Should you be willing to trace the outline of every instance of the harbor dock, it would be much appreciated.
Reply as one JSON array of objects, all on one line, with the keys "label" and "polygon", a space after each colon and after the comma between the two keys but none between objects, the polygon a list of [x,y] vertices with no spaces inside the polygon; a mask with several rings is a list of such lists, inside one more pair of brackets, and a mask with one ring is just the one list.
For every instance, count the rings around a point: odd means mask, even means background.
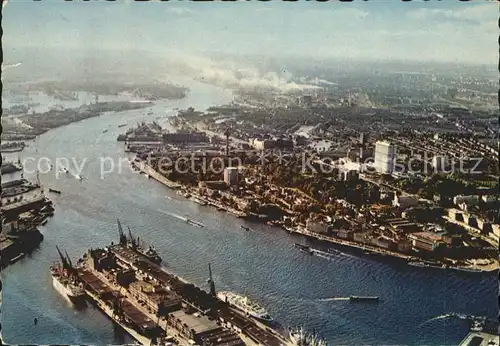
[{"label": "harbor dock", "polygon": [[104,249],[89,250],[79,262],[77,270],[79,277],[90,300],[109,317],[124,329],[142,345],[152,345],[163,344],[167,341],[182,345],[218,345],[222,346],[257,345],[279,346],[288,344],[287,340],[280,334],[248,316],[244,316],[216,297],[213,284],[210,293],[206,292],[163,268],[124,243],[112,245]]},{"label": "harbor dock", "polygon": [[180,184],[175,182],[168,179],[164,176],[152,168],[152,167],[141,161],[137,162],[138,161],[135,161],[131,164],[136,167],[142,172],[146,174],[150,177],[156,180],[166,186],[172,189],[179,189],[183,186]]},{"label": "harbor dock", "polygon": [[309,231],[305,229],[294,228],[289,230],[290,233],[294,233],[321,240],[336,244],[359,249],[367,252],[376,254],[393,256],[401,259],[408,260],[412,257],[411,256],[388,250],[368,245],[346,240],[324,235],[314,232]]}]

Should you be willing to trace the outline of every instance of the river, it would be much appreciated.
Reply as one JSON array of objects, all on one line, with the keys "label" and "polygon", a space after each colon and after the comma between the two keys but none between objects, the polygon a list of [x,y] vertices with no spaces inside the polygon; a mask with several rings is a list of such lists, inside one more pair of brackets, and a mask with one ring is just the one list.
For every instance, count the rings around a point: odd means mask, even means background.
[{"label": "river", "polygon": [[[39,249],[27,258],[3,270],[2,336],[7,344],[89,344],[100,345],[130,343],[131,339],[115,331],[111,322],[92,307],[76,311],[52,287],[49,265],[57,259],[56,244],[76,259],[89,248],[103,247],[118,239],[116,217],[142,239],[154,244],[167,266],[184,278],[207,289],[208,263],[212,265],[217,290],[230,290],[248,295],[267,307],[273,317],[285,325],[302,325],[321,334],[331,345],[346,344],[457,344],[467,333],[466,322],[456,319],[432,318],[452,312],[496,317],[497,292],[495,276],[489,276],[425,269],[392,264],[372,258],[338,254],[327,259],[316,256],[307,256],[293,247],[293,242],[306,242],[301,238],[269,226],[247,223],[234,217],[180,198],[172,191],[153,181],[131,171],[128,164],[119,160],[123,155],[123,144],[115,140],[127,127],[118,128],[118,124],[127,123],[129,127],[142,120],[149,121],[174,114],[174,109],[192,106],[199,110],[228,102],[232,99],[231,93],[212,86],[189,81],[190,94],[186,99],[158,102],[150,108],[103,115],[49,131],[42,135],[20,154],[24,159],[45,157],[55,163],[56,158],[74,158],[78,164],[84,160],[83,180],[76,179],[73,174],[55,176],[54,171],[39,176],[46,191],[50,187],[63,191],[61,195],[49,194],[56,207],[55,215],[41,230],[46,238]],[[354,304],[344,300],[327,299],[351,295],[377,295],[383,300],[377,304]],[[101,177],[101,161],[103,157],[115,163],[114,172]],[[203,228],[187,224],[178,217],[188,217],[204,224]],[[243,223],[254,229],[248,232],[240,228]],[[75,166],[69,169],[76,175]],[[32,324],[36,316],[39,324]],[[33,170],[33,164],[25,167]]]}]

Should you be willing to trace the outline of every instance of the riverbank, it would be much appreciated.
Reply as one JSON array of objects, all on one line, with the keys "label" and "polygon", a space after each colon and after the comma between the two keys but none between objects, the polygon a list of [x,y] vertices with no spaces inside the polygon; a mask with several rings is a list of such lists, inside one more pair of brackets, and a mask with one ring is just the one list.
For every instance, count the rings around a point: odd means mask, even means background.
[{"label": "riverbank", "polygon": [[454,270],[467,272],[488,273],[498,270],[500,266],[498,261],[484,265],[472,264],[468,266],[462,266],[454,264],[453,260],[433,261],[419,257],[414,254],[410,255],[381,248],[328,235],[310,231],[299,225],[294,225],[285,227],[282,222],[275,222],[269,221],[265,218],[262,219],[241,211],[237,210],[226,204],[208,197],[198,194],[197,189],[169,180],[142,161],[134,161],[134,165],[142,172],[146,174],[168,187],[174,189],[183,191],[180,195],[199,204],[214,207],[219,211],[224,211],[233,215],[239,218],[250,218],[257,222],[267,221],[266,223],[285,230],[291,234],[299,234],[307,237],[325,241],[334,244],[360,250],[366,253],[393,258],[399,260],[404,260],[410,265],[418,267],[434,268]]}]

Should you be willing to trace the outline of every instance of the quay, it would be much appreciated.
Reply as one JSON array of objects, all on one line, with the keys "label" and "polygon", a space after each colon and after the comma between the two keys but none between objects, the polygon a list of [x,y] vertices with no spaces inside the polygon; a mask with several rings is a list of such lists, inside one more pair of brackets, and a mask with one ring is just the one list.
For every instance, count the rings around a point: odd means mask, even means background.
[{"label": "quay", "polygon": [[148,175],[152,178],[156,180],[166,186],[172,189],[179,189],[183,186],[180,184],[175,182],[168,179],[155,170],[153,168],[142,161],[136,162],[138,161],[135,161],[131,164],[136,167],[142,172]]},{"label": "quay", "polygon": [[87,285],[85,290],[89,298],[91,298],[95,305],[107,315],[108,317],[122,328],[141,344],[147,346],[152,345],[152,340],[141,334],[123,322],[121,318],[119,318],[114,308],[110,305],[109,300],[106,299],[106,293],[113,291],[102,281],[90,272],[83,270],[79,272],[81,280]]},{"label": "quay", "polygon": [[406,260],[410,260],[413,256],[406,255],[392,251],[387,250],[364,244],[357,243],[355,242],[324,235],[309,231],[305,229],[294,228],[290,228],[289,231],[291,234],[294,233],[303,235],[307,237],[313,238],[341,245],[359,249],[365,251],[372,253],[383,255],[387,255],[392,256]]},{"label": "quay", "polygon": [[215,287],[211,278],[210,294],[152,262],[145,256],[124,244],[112,245],[104,249],[89,250],[79,262],[77,269],[79,278],[84,284],[84,288],[89,298],[109,317],[124,329],[142,345],[175,344],[183,345],[220,346],[261,345],[271,346],[288,345],[287,340],[277,332],[254,320],[235,311],[226,303],[216,298]]}]

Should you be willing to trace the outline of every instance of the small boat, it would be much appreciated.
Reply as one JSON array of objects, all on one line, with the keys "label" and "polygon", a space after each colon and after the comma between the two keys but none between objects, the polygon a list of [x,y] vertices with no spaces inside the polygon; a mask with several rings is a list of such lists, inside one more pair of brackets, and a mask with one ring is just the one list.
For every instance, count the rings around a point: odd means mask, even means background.
[{"label": "small boat", "polygon": [[204,227],[204,225],[203,224],[196,221],[192,220],[188,218],[186,218],[186,223],[196,226],[200,227]]},{"label": "small boat", "polygon": [[371,302],[377,302],[379,301],[379,297],[377,296],[350,296],[349,299],[350,302],[364,302],[362,301]]},{"label": "small boat", "polygon": [[298,248],[301,251],[308,254],[313,255],[313,252],[309,246],[304,245],[296,243],[294,243],[294,247]]},{"label": "small boat", "polygon": [[10,262],[12,264],[16,262],[25,256],[25,253],[20,253],[19,255],[11,259]]},{"label": "small boat", "polygon": [[241,228],[247,231],[250,231],[250,228],[242,225],[240,225]]},{"label": "small boat", "polygon": [[108,132],[107,128],[106,130],[102,131],[102,133],[104,133]]},{"label": "small boat", "polygon": [[61,194],[61,191],[55,189],[49,188],[49,192],[60,194]]},{"label": "small boat", "polygon": [[122,124],[118,125],[118,129],[119,128],[126,126],[128,124]]}]

